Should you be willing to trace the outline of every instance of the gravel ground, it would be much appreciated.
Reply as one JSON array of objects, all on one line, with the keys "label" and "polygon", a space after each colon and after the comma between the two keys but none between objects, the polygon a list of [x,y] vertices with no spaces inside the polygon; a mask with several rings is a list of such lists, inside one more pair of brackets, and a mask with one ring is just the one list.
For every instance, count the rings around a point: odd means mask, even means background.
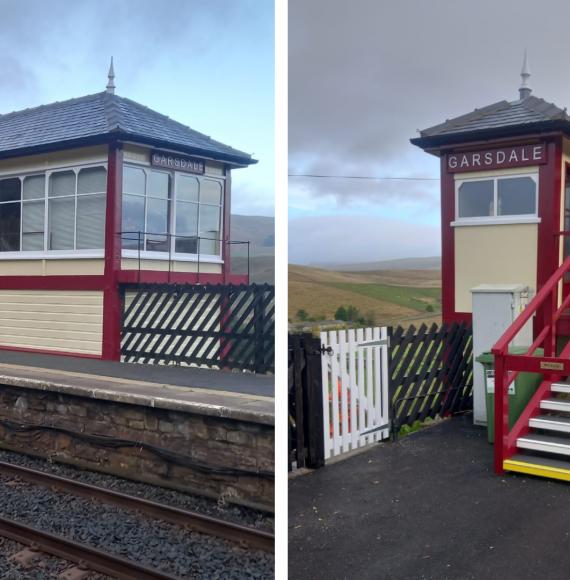
[{"label": "gravel ground", "polygon": [[[75,564],[43,554],[28,567],[24,567],[9,558],[26,547],[10,540],[0,537],[0,579],[5,580],[52,580],[56,578],[64,571]],[[109,577],[101,575],[97,573],[90,574],[89,580],[110,580]]]},{"label": "gravel ground", "polygon": [[4,450],[0,450],[0,460],[35,469],[40,469],[44,471],[86,483],[99,486],[176,507],[193,511],[271,532],[274,530],[274,517],[269,514],[252,509],[214,500],[201,496],[184,493],[148,484],[131,481],[114,476],[79,469],[74,467],[56,463],[51,463],[43,459]]},{"label": "gravel ground", "polygon": [[248,578],[257,579],[274,578],[274,557],[263,552],[243,549],[223,540],[185,530],[173,525],[148,518],[133,512],[51,490],[9,477],[0,476],[0,513],[5,517],[112,552],[146,565],[152,566],[179,578],[206,579],[237,579]]}]

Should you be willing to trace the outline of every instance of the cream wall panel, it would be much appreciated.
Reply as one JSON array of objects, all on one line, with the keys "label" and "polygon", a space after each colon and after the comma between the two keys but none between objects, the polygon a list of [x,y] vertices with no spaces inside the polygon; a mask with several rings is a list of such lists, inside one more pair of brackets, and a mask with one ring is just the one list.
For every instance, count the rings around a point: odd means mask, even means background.
[{"label": "cream wall panel", "polygon": [[205,172],[207,175],[218,176],[225,176],[223,164],[214,162],[207,162],[205,166]]},{"label": "cream wall panel", "polygon": [[104,272],[104,259],[64,259],[12,260],[2,260],[0,253],[0,276],[10,276],[33,275],[37,276],[50,275],[102,275]]},{"label": "cream wall panel", "polygon": [[150,149],[129,144],[124,146],[123,153],[123,157],[125,161],[136,161],[134,162],[150,165]]},{"label": "cream wall panel", "polygon": [[455,309],[459,312],[471,312],[472,308],[470,289],[481,284],[497,284],[520,283],[536,289],[537,244],[538,224],[514,224],[508,225],[474,226],[456,227],[454,232],[455,240]]},{"label": "cream wall panel", "polygon": [[103,293],[94,291],[47,291],[35,290],[9,291],[0,291],[0,344],[6,346],[75,352],[89,354],[100,355],[102,345]]},{"label": "cream wall panel", "polygon": [[[167,260],[146,260],[142,259],[140,265],[141,269],[167,272],[169,269]],[[172,264],[172,272],[187,272],[192,273],[198,271],[198,264],[195,262],[177,261]],[[207,273],[218,274],[222,272],[222,264],[216,263],[200,262],[199,272],[205,274]],[[123,259],[120,267],[124,270],[139,270],[139,263],[137,259]]]},{"label": "cream wall panel", "polygon": [[97,147],[89,147],[60,151],[46,154],[15,158],[13,159],[0,160],[0,175],[23,172],[47,170],[59,167],[73,165],[80,163],[92,163],[101,162],[106,163],[108,159],[108,151],[106,146],[99,146]]},{"label": "cream wall panel", "polygon": [[63,260],[52,259],[48,260],[45,260],[45,266],[44,270],[46,275],[103,275],[105,266],[104,259],[69,259]]},{"label": "cream wall panel", "polygon": [[44,275],[44,260],[2,260],[0,255],[0,276],[10,276],[31,275],[40,276]]}]

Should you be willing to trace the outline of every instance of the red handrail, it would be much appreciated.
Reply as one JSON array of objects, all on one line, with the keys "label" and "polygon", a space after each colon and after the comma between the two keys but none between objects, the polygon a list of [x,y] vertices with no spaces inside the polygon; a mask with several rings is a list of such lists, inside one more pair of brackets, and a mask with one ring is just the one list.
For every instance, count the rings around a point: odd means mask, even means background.
[{"label": "red handrail", "polygon": [[[546,361],[552,364],[556,360],[556,324],[563,313],[570,305],[570,296],[564,297],[559,306],[559,285],[565,275],[570,269],[570,255],[564,261],[491,349],[495,357],[495,415],[494,419],[495,429],[495,447],[494,452],[495,471],[499,474],[503,473],[503,462],[513,450],[515,442],[514,438],[509,436],[509,412],[508,387],[515,379],[522,367],[519,363],[515,365],[514,360],[525,361],[532,359],[533,363],[540,361]],[[543,311],[543,321],[544,325],[537,333],[535,340],[524,355],[513,355],[508,353],[509,345],[528,322],[542,307]],[[544,346],[544,357],[535,357],[535,352],[541,345]],[[560,357],[568,357],[568,349],[564,349]]]}]

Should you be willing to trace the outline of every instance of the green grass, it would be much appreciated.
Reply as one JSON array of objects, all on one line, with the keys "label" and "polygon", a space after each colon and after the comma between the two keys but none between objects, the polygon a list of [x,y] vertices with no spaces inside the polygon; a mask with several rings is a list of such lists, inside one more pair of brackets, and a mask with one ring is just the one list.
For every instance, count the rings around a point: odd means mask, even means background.
[{"label": "green grass", "polygon": [[439,312],[440,308],[441,288],[421,288],[372,284],[346,283],[328,283],[327,285],[351,292],[412,309],[422,313],[426,311],[426,306],[430,303],[433,307],[435,312]]}]

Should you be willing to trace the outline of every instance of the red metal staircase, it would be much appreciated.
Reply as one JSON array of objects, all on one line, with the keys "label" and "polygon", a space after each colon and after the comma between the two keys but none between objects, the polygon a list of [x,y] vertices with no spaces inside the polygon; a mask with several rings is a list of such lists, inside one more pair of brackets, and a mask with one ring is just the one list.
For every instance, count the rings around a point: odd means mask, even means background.
[{"label": "red metal staircase", "polygon": [[[570,256],[563,263],[494,346],[495,364],[495,435],[494,464],[496,473],[503,474],[506,470],[570,481],[570,380],[570,342],[563,346],[559,344],[560,337],[568,334],[560,332],[570,304],[570,295],[564,292],[564,276],[570,269]],[[519,372],[541,373],[544,380],[511,430],[508,421],[508,388]],[[533,318],[536,339],[524,355],[509,354],[509,345],[526,324]],[[544,356],[534,356],[539,347],[544,348]]]}]

